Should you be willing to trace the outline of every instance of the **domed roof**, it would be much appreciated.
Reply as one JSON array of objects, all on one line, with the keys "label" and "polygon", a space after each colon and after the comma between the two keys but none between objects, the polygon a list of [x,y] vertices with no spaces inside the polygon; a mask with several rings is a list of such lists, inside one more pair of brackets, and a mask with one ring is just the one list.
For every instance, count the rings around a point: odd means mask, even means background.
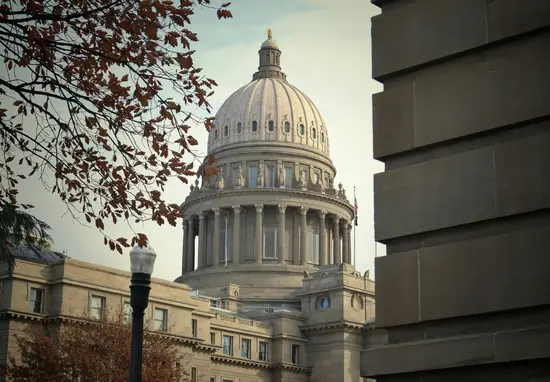
[{"label": "domed roof", "polygon": [[222,104],[215,117],[214,128],[210,133],[208,144],[208,153],[219,151],[229,147],[249,143],[268,144],[284,143],[293,146],[297,145],[329,158],[329,142],[325,124],[321,115],[309,97],[286,81],[286,77],[280,68],[280,53],[279,46],[271,38],[270,30],[268,32],[269,38],[263,43],[259,52],[260,64],[258,71],[253,77],[253,81],[237,90]]}]

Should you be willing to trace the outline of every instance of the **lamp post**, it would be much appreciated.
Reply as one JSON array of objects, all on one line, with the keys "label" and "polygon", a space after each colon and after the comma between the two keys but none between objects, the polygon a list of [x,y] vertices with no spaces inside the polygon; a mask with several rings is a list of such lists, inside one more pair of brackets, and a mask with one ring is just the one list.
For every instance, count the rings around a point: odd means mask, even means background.
[{"label": "lamp post", "polygon": [[130,289],[131,293],[130,300],[130,304],[132,308],[132,334],[131,343],[130,382],[142,382],[142,356],[143,338],[144,312],[148,304],[149,295],[150,289],[151,275],[153,271],[156,253],[148,244],[142,248],[138,245],[134,246],[130,252],[131,274],[132,272]]}]

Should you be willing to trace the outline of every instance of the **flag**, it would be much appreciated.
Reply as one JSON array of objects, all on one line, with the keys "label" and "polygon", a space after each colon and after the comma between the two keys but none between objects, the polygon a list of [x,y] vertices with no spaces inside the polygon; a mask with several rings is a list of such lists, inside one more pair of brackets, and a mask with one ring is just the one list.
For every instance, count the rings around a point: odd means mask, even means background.
[{"label": "flag", "polygon": [[356,197],[354,197],[354,201],[355,213],[354,222],[355,226],[358,226],[358,203]]}]

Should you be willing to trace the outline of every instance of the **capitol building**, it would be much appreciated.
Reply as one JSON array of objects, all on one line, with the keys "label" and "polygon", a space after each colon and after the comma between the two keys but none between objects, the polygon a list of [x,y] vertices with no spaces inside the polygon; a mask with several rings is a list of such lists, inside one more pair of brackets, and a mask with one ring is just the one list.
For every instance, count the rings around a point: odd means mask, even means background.
[{"label": "capitol building", "polygon": [[[321,113],[307,95],[289,83],[282,69],[282,50],[269,33],[259,50],[259,66],[251,81],[231,94],[219,109],[207,143],[208,158],[213,157],[217,175],[206,177],[208,159],[199,170],[199,177],[181,206],[184,217],[181,274],[174,282],[153,278],[150,303],[145,316],[164,323],[155,329],[178,342],[192,381],[229,382],[360,382],[360,353],[369,341],[377,341],[374,326],[374,281],[357,271],[352,264],[352,233],[354,209],[343,186],[336,179],[337,172],[330,158],[330,133]],[[17,264],[12,276],[4,268],[0,292],[10,293],[10,298],[2,298],[0,309],[0,362],[18,350],[13,336],[44,320],[62,325],[79,318],[72,315],[86,308],[125,310],[129,301],[129,273],[68,258],[62,254],[43,249],[14,248]]]}]

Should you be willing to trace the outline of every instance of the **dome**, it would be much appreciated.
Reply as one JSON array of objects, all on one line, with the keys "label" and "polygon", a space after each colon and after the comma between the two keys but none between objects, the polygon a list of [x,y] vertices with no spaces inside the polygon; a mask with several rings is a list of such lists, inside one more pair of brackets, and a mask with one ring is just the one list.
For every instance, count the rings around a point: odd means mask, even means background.
[{"label": "dome", "polygon": [[213,130],[209,139],[209,152],[214,152],[226,147],[249,142],[265,142],[291,144],[305,146],[311,150],[317,151],[328,157],[329,153],[328,139],[325,124],[321,115],[309,97],[286,81],[278,78],[261,78],[251,82],[234,92],[224,103],[216,114]]},{"label": "dome", "polygon": [[268,38],[261,46],[259,53],[259,69],[253,76],[253,80],[233,93],[222,105],[215,116],[214,127],[210,133],[208,141],[208,152],[214,154],[232,147],[241,147],[245,145],[260,145],[285,146],[303,149],[329,158],[329,142],[325,123],[317,108],[308,96],[288,82],[280,66],[280,56],[281,52],[278,45],[271,37],[268,30]]}]

